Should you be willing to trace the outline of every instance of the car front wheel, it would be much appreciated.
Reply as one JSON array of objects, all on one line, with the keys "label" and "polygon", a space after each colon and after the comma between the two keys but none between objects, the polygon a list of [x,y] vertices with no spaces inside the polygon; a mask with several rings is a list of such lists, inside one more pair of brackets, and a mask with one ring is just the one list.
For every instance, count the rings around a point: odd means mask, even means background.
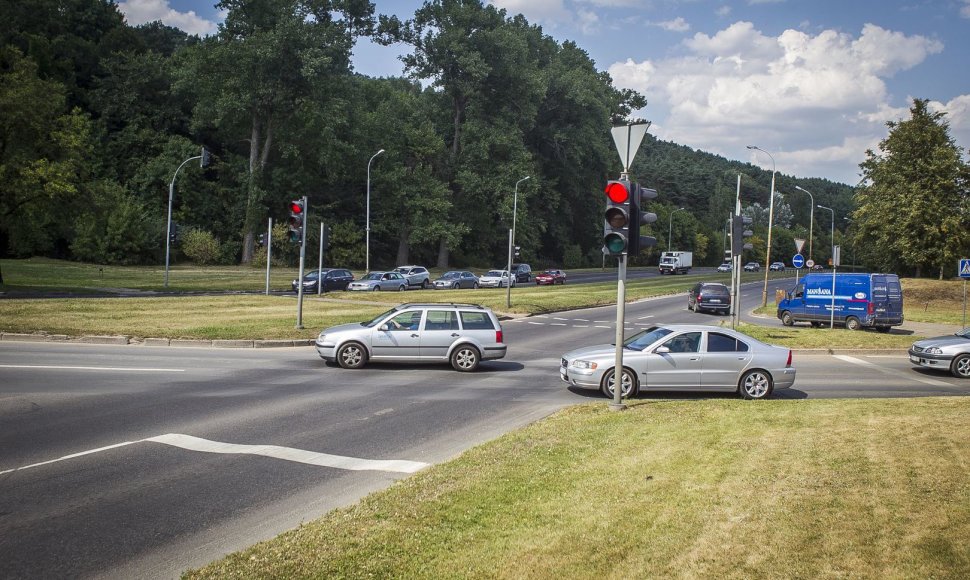
[{"label": "car front wheel", "polygon": [[[628,398],[637,394],[637,388],[636,379],[630,369],[624,368],[622,374],[621,385],[621,398]],[[614,370],[610,369],[604,376],[601,382],[601,392],[610,399],[614,398],[614,389],[615,385],[614,374]]]},{"label": "car front wheel", "polygon": [[367,354],[365,348],[360,343],[350,342],[341,347],[337,353],[337,362],[342,368],[349,369],[358,369],[364,366],[367,360]]},{"label": "car front wheel", "polygon": [[744,374],[741,379],[739,385],[739,391],[744,399],[753,400],[763,399],[769,396],[772,391],[772,381],[771,377],[766,371],[760,370],[751,370]]},{"label": "car front wheel", "polygon": [[793,326],[794,322],[793,316],[788,310],[782,313],[781,320],[784,326]]},{"label": "car front wheel", "polygon": [[431,284],[429,280],[424,280],[424,281],[422,284],[422,288],[426,290],[431,288]]},{"label": "car front wheel", "polygon": [[479,353],[476,348],[470,345],[461,345],[452,353],[451,360],[451,364],[454,369],[463,372],[469,372],[475,370],[478,366],[480,359]]},{"label": "car front wheel", "polygon": [[951,372],[956,377],[965,379],[970,378],[970,354],[962,354],[955,358],[951,366]]}]

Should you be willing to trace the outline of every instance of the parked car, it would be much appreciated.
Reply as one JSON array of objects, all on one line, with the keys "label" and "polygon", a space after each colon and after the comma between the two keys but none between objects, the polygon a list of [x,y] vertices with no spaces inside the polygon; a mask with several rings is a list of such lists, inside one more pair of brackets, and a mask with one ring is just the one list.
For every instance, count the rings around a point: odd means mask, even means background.
[{"label": "parked car", "polygon": [[951,335],[934,337],[914,342],[909,351],[910,362],[921,367],[948,371],[955,377],[966,379],[970,378],[970,326]]},{"label": "parked car", "polygon": [[394,271],[390,272],[371,272],[363,277],[348,284],[347,290],[352,291],[404,291],[407,287],[407,281],[400,273]]},{"label": "parked car", "polygon": [[511,271],[514,277],[516,283],[517,282],[529,283],[532,279],[532,271],[529,264],[520,263],[518,264],[512,264]]},{"label": "parked car", "polygon": [[370,361],[405,362],[449,362],[455,370],[466,372],[475,370],[482,360],[500,359],[506,355],[507,347],[503,340],[503,330],[495,314],[487,307],[469,304],[408,304],[397,306],[366,322],[346,324],[328,328],[320,332],[315,342],[319,357],[348,369],[361,368]]},{"label": "parked car", "polygon": [[[318,281],[322,278],[322,291],[325,292],[336,290],[346,290],[349,283],[354,280],[353,274],[349,270],[343,269],[332,268],[330,269],[315,270],[304,275],[303,282],[303,289],[304,293],[317,293]],[[293,279],[291,285],[294,292],[298,292],[298,279]]]},{"label": "parked car", "polygon": [[409,287],[420,287],[424,289],[431,289],[431,284],[430,273],[425,267],[417,266],[399,266],[394,270],[404,276]]},{"label": "parked car", "polygon": [[698,312],[706,310],[726,314],[730,313],[731,303],[730,289],[722,283],[703,282],[699,282],[692,287],[688,292],[688,309]]},{"label": "parked car", "polygon": [[821,264],[814,264],[811,268],[811,270],[819,271],[820,270],[824,270],[825,268],[825,266]]},{"label": "parked car", "polygon": [[717,272],[728,272],[732,271],[733,267],[731,263],[730,262],[726,262],[724,263],[723,263],[716,268]]},{"label": "parked car", "polygon": [[[507,287],[510,285],[510,278],[507,270],[491,270],[479,278],[479,283],[482,288]],[[512,277],[511,282],[513,288],[516,284],[516,280]]]},{"label": "parked car", "polygon": [[479,279],[472,272],[466,271],[448,271],[433,282],[434,289],[451,289],[470,288],[475,289],[479,288]]},{"label": "parked car", "polygon": [[[765,344],[747,335],[726,328],[704,325],[654,325],[623,341],[624,348],[621,396],[633,396],[642,391],[711,391],[736,392],[746,399],[762,399],[771,395],[774,390],[789,388],[794,384],[796,371],[792,364],[792,351],[787,348]],[[607,397],[613,398],[614,383],[615,345],[604,344],[576,349],[561,356],[560,378],[572,387],[599,390]]]},{"label": "parked car", "polygon": [[565,284],[566,278],[566,274],[564,271],[555,269],[550,269],[536,275],[535,278],[536,285],[546,285]]},{"label": "parked car", "polygon": [[786,267],[784,263],[782,262],[774,262],[769,266],[769,270],[772,271],[785,271]]},{"label": "parked car", "polygon": [[744,265],[743,270],[746,271],[760,271],[760,264],[757,262],[749,262]]}]

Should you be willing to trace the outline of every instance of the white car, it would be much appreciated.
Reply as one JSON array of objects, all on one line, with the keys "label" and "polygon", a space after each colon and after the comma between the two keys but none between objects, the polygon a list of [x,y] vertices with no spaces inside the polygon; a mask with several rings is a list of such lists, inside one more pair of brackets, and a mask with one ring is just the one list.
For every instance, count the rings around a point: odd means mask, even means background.
[{"label": "white car", "polygon": [[430,272],[424,267],[407,265],[409,266],[400,266],[393,270],[404,276],[409,287],[420,287],[424,289],[430,289],[432,285],[430,278]]},{"label": "white car", "polygon": [[[510,283],[510,278],[507,270],[491,270],[479,278],[479,284],[481,288],[487,288],[508,287]],[[511,279],[511,286],[515,288],[515,280]]]},{"label": "white car", "polygon": [[718,266],[716,270],[719,272],[728,272],[732,271],[732,264],[729,262],[725,262]]}]

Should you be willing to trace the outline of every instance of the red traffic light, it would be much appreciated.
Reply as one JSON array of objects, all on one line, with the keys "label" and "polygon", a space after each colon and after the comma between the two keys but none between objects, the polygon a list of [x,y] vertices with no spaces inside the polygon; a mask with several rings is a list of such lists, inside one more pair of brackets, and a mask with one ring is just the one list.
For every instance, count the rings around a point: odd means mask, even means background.
[{"label": "red traffic light", "polygon": [[302,200],[296,200],[290,202],[290,210],[292,214],[298,215],[303,213],[304,209],[303,205]]},{"label": "red traffic light", "polygon": [[609,181],[605,189],[605,193],[612,203],[627,203],[630,199],[630,189],[629,191],[630,182],[618,181]]}]

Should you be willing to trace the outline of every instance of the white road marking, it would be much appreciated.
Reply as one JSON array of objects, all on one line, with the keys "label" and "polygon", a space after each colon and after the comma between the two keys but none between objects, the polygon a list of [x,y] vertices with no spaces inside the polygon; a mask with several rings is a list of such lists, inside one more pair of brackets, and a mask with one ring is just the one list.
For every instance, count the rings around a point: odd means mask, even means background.
[{"label": "white road marking", "polygon": [[550,325],[557,326],[566,326],[566,324],[564,323],[550,323]]},{"label": "white road marking", "polygon": [[559,317],[554,317],[554,320],[567,321],[571,319]]},{"label": "white road marking", "polygon": [[539,322],[534,322],[530,321],[527,323],[535,325],[544,325],[547,323]]},{"label": "white road marking", "polygon": [[[862,366],[866,366],[888,374],[896,375],[897,373],[888,369],[885,369],[869,361],[846,355],[833,355],[834,358]],[[909,376],[914,380],[932,386],[938,386],[951,387],[952,385],[946,382],[917,376]]]},{"label": "white road marking", "polygon": [[102,367],[80,366],[44,365],[20,365],[0,364],[0,368],[21,368],[28,369],[33,368],[37,369],[58,370],[83,370],[106,371],[126,371],[149,372],[185,372],[185,369],[142,368],[126,367]]},{"label": "white road marking", "polygon": [[167,434],[136,441],[128,441],[68,455],[55,459],[15,468],[0,471],[0,475],[16,472],[138,443],[147,442],[159,443],[199,452],[255,455],[319,466],[358,471],[384,471],[404,473],[414,473],[429,466],[427,463],[404,460],[377,460],[327,454],[293,448],[270,445],[247,445],[218,442],[182,434]]},{"label": "white road marking", "polygon": [[576,321],[585,322],[589,322],[589,320],[587,319],[573,319]]},{"label": "white road marking", "polygon": [[652,318],[655,316],[653,315],[647,315],[649,316],[645,316],[637,318],[637,320],[641,320],[645,319]]},{"label": "white road marking", "polygon": [[606,329],[611,328],[610,326],[602,325],[596,325],[595,328],[604,328]]}]

